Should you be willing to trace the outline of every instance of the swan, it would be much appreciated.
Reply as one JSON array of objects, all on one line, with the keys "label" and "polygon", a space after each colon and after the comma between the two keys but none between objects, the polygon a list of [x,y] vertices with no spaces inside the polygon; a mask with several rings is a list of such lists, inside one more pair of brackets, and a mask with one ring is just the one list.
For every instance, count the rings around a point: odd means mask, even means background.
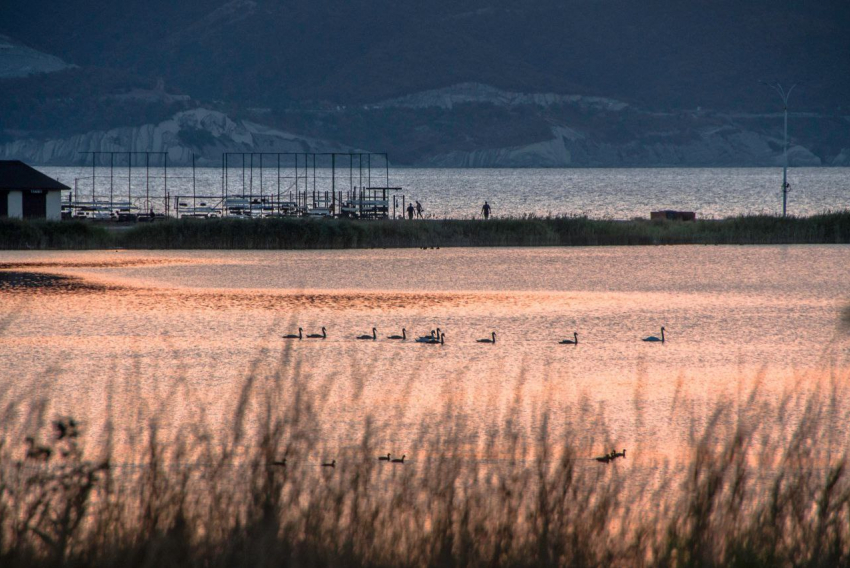
[{"label": "swan", "polygon": [[373,341],[377,339],[377,330],[373,326],[372,331],[372,335],[364,334],[366,335],[361,335],[356,338],[359,340],[373,340]]},{"label": "swan", "polygon": [[431,330],[430,335],[422,336],[416,339],[417,342],[423,342],[438,341],[441,333],[441,329],[439,327],[435,330]]},{"label": "swan", "polygon": [[322,333],[320,334],[310,334],[306,336],[307,338],[318,339],[326,339],[327,335],[325,326],[321,328]]},{"label": "swan", "polygon": [[391,460],[391,463],[398,463],[403,464],[406,457],[406,455],[403,455],[401,459],[396,458]]},{"label": "swan", "polygon": [[377,459],[380,461],[387,461],[387,462],[391,461],[390,458],[391,454],[389,453],[388,452],[387,456],[381,456]]},{"label": "swan", "polygon": [[436,337],[433,341],[426,342],[427,344],[436,345],[444,345],[445,334],[441,333],[439,337],[439,341],[436,340]]},{"label": "swan", "polygon": [[571,339],[564,339],[559,342],[559,344],[572,345],[578,345],[577,332],[574,332],[574,339],[570,340]]},{"label": "swan", "polygon": [[606,464],[610,462],[612,458],[609,454],[604,454],[606,455],[594,458],[597,462],[603,463],[607,463]]},{"label": "swan", "polygon": [[406,340],[406,329],[402,328],[402,335],[392,335],[387,337],[387,339],[396,340]]},{"label": "swan", "polygon": [[290,334],[282,336],[285,339],[299,339],[299,340],[303,338],[302,332],[304,331],[299,326],[298,330],[298,334]]},{"label": "swan", "polygon": [[475,341],[478,343],[496,344],[496,333],[492,331],[492,339],[489,338],[479,339]]},{"label": "swan", "polygon": [[277,461],[272,461],[270,465],[275,466],[286,467],[287,463],[286,462],[286,458],[281,459],[283,460]]},{"label": "swan", "polygon": [[644,342],[665,342],[665,337],[664,333],[666,328],[662,326],[661,329],[661,337],[659,338],[655,336],[651,336],[644,338],[643,339]]},{"label": "swan", "polygon": [[322,467],[328,467],[335,468],[335,459],[331,461],[333,462],[327,463],[322,463]]},{"label": "swan", "polygon": [[[431,330],[430,335],[421,336],[414,341],[421,343],[430,343],[436,341],[439,336],[434,334],[438,332]],[[438,330],[439,332],[439,327]]]},{"label": "swan", "polygon": [[624,448],[622,452],[623,453],[616,452],[612,452],[612,459],[619,458],[625,458],[626,456],[626,449]]}]

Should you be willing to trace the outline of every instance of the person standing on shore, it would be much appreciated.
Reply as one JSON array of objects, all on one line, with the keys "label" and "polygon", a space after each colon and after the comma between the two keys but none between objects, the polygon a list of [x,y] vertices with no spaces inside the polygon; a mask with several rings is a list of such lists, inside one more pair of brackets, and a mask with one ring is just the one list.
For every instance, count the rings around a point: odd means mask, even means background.
[{"label": "person standing on shore", "polygon": [[416,203],[416,214],[417,218],[422,218],[422,214],[423,208],[420,202],[418,200],[414,203]]},{"label": "person standing on shore", "polygon": [[415,212],[413,204],[412,203],[408,205],[407,210],[409,220],[413,220],[414,216],[414,212]]},{"label": "person standing on shore", "polygon": [[486,200],[481,210],[483,214],[485,220],[489,219],[491,208],[488,202]]}]

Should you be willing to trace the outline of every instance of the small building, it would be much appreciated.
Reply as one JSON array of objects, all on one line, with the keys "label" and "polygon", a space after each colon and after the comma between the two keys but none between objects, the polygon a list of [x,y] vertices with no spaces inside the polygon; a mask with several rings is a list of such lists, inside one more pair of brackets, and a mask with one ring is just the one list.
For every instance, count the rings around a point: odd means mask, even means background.
[{"label": "small building", "polygon": [[0,217],[23,218],[42,218],[50,220],[61,220],[61,192],[71,188],[17,160],[9,161],[0,160]]}]

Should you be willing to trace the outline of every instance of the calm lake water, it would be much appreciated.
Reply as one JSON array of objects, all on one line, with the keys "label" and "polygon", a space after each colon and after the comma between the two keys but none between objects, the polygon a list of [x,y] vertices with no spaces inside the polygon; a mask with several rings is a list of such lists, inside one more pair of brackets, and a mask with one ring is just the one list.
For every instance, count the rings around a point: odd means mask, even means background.
[{"label": "calm lake water", "polygon": [[[762,213],[778,214],[782,211],[781,188],[782,172],[779,168],[555,169],[389,169],[389,186],[403,188],[398,194],[423,203],[425,217],[467,218],[479,214],[481,205],[488,199],[496,216],[547,215],[585,215],[595,218],[623,219],[647,216],[652,209],[675,209],[696,211],[700,217],[718,217]],[[134,204],[144,208],[148,196],[159,210],[166,183],[164,168],[133,168],[128,176],[127,167],[118,165],[110,177],[110,168],[97,168],[93,185],[91,167],[56,168],[46,167],[40,169],[71,187],[77,187],[79,200],[90,200],[94,184],[97,198],[108,200],[111,190],[114,200],[126,200],[129,188]],[[850,168],[792,168],[789,172],[788,212],[794,215],[808,215],[850,207]],[[279,178],[277,168],[270,168],[271,158],[261,170],[258,157],[255,168],[244,170],[233,162],[228,170],[226,189],[229,194],[276,195],[279,189],[284,199],[295,187],[295,169],[284,162]],[[200,196],[213,205],[225,189],[221,168],[197,168],[194,183],[191,168],[169,168],[167,184],[170,195]],[[357,170],[350,177],[347,169],[337,170],[334,180],[330,169],[318,167],[313,184],[313,171],[309,168],[306,182],[302,165],[297,186],[303,191],[306,183],[310,191],[348,191],[354,186],[387,184],[383,164],[375,164],[371,182]]]},{"label": "calm lake water", "polygon": [[[482,430],[517,404],[529,432],[542,409],[549,410],[554,425],[575,421],[578,412],[590,417],[584,436],[639,450],[645,455],[667,456],[688,442],[693,423],[705,421],[720,398],[741,405],[754,383],[773,400],[850,378],[850,341],[839,325],[841,311],[850,301],[850,246],[676,247],[249,252],[0,252],[0,266],[6,271],[68,275],[78,279],[74,285],[54,287],[0,285],[0,384],[3,401],[49,398],[49,413],[69,413],[99,425],[110,408],[114,419],[131,431],[153,415],[172,429],[201,416],[225,426],[246,375],[270,373],[286,352],[297,362],[304,380],[323,400],[322,418],[332,429],[330,445],[342,448],[355,444],[366,415],[371,415],[395,445],[412,444],[422,423],[437,423],[448,402],[474,427]],[[405,328],[411,338],[439,327],[447,334],[443,347],[384,340]],[[308,334],[327,327],[327,340],[284,341],[280,335],[295,332],[300,325]],[[657,334],[666,326],[666,344],[643,343],[641,337]],[[355,340],[377,327],[378,342]],[[577,331],[578,347],[557,344]],[[497,331],[495,346],[475,343]]]}]

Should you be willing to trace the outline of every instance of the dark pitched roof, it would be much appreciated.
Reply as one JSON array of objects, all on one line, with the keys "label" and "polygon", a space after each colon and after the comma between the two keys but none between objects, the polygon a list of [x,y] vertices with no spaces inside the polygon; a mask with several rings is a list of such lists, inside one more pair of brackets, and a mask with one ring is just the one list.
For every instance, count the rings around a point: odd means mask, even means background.
[{"label": "dark pitched roof", "polygon": [[51,190],[57,190],[70,189],[69,187],[27,165],[20,161],[15,160],[7,161],[0,160],[0,189],[5,190],[30,190],[34,189]]}]

